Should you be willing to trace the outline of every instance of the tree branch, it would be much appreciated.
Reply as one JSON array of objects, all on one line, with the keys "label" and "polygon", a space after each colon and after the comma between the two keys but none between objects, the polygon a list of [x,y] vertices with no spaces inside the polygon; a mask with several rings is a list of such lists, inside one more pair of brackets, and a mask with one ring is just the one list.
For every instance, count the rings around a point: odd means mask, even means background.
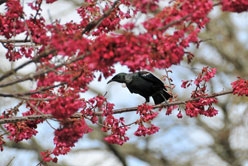
[{"label": "tree branch", "polygon": [[[32,80],[39,76],[41,76],[63,66],[65,66],[82,59],[86,56],[85,55],[81,55],[81,56],[76,57],[64,62],[65,63],[62,63],[53,67],[54,68],[48,68],[44,70],[39,71],[34,74],[27,75],[22,78],[17,79],[10,82],[4,83],[5,84],[0,84],[0,88],[8,86],[22,82],[29,80]],[[13,69],[14,73],[17,69],[18,68],[16,68],[14,71]],[[12,73],[13,73],[13,72],[9,71]],[[29,60],[28,62],[30,62]]]},{"label": "tree branch", "polygon": [[22,39],[2,39],[1,38],[0,43],[4,44],[2,43],[30,43],[31,41],[30,40]]},{"label": "tree branch", "polygon": [[[2,84],[0,84],[0,88],[8,86],[29,80],[32,80],[37,77],[45,74],[51,72],[60,67],[65,66],[82,59],[85,57],[85,54],[80,56],[72,58],[69,60],[56,66],[52,68],[48,68],[35,73],[36,74],[31,74],[23,77],[23,78],[18,79]],[[61,82],[57,84],[45,87],[38,89],[38,90],[21,93],[10,93],[12,94],[4,93],[0,93],[0,97],[6,97],[21,98],[21,97],[30,95],[43,92],[50,89],[61,86],[69,83],[65,82]],[[5,78],[8,77],[13,74],[18,70],[24,66],[32,62],[29,61],[24,64],[20,66],[15,69],[10,71],[1,77],[0,80]],[[82,73],[79,74],[79,75],[73,78],[73,80],[76,80]]]},{"label": "tree branch", "polygon": [[111,8],[105,12],[104,13],[100,18],[89,23],[85,28],[82,33],[83,34],[87,32],[89,32],[100,24],[104,19],[110,15],[112,11],[116,8],[120,0],[116,0],[113,4]]},{"label": "tree branch", "polygon": [[14,69],[7,72],[3,75],[0,77],[0,81],[1,81],[10,76],[13,74],[14,74],[19,70],[31,63],[36,62],[41,58],[46,56],[48,55],[57,52],[53,49],[51,50],[46,50],[40,55],[26,62],[19,66]]},{"label": "tree branch", "polygon": [[[22,121],[36,120],[41,119],[45,120],[46,119],[53,119],[53,115],[49,114],[44,114],[40,115],[34,115],[19,117],[15,117],[0,119],[0,124],[10,123],[14,123]],[[153,108],[160,108],[177,105],[182,105],[186,103],[186,102],[195,101],[199,100],[201,98],[194,98],[196,99],[191,99],[183,101],[177,101],[169,103],[164,103],[156,105],[153,105]],[[138,107],[128,107],[130,108],[125,108],[113,110],[113,114],[119,114],[123,113],[132,112],[136,111]],[[208,98],[221,96],[229,94],[232,94],[233,91],[231,90],[222,92],[218,93],[215,93],[203,98]],[[84,115],[80,113],[75,113],[75,114],[70,117],[72,118],[82,118]],[[96,116],[100,116],[104,113],[102,112],[96,112],[95,114]]]}]

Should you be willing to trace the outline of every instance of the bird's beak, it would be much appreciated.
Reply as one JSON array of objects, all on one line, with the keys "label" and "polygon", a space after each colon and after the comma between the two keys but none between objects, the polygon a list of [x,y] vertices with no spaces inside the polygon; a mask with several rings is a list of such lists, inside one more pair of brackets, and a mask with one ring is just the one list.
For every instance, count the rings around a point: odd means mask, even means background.
[{"label": "bird's beak", "polygon": [[113,81],[112,79],[108,81],[107,84],[108,84]]}]

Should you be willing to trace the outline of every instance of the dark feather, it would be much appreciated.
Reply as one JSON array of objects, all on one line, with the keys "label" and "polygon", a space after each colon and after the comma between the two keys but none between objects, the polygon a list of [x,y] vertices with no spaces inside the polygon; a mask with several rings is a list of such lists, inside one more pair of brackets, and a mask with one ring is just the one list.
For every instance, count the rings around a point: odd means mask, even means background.
[{"label": "dark feather", "polygon": [[171,97],[173,97],[168,93],[167,93],[166,89],[162,81],[156,77],[152,74],[148,72],[144,71],[139,71],[141,72],[132,73],[128,74],[124,73],[120,73],[114,76],[108,83],[114,81],[122,83],[126,83],[127,87],[131,93],[135,93],[140,95],[144,97],[146,100],[146,102],[149,102],[149,98],[151,95],[153,99],[155,104],[159,104],[167,100]]}]

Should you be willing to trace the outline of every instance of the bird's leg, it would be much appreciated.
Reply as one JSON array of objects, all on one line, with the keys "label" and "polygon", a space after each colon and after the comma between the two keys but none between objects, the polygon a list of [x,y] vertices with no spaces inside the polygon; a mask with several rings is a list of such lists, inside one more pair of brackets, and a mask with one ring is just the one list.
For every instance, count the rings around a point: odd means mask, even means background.
[{"label": "bird's leg", "polygon": [[159,92],[159,93],[162,97],[164,100],[164,101],[168,101],[167,100],[164,96],[162,92]]},{"label": "bird's leg", "polygon": [[[162,102],[163,103],[167,105],[168,104],[169,104],[167,100],[166,100]],[[160,104],[161,104],[162,103],[160,103]]]}]

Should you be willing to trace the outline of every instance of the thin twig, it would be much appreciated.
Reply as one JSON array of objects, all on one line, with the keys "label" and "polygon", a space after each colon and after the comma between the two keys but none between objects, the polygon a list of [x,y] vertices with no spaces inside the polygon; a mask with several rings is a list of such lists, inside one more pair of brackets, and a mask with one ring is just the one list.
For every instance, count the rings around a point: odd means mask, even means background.
[{"label": "thin twig", "polygon": [[161,30],[165,30],[172,26],[177,24],[185,20],[193,14],[189,14],[183,17],[178,20],[171,21],[171,22],[164,26],[158,29]]},{"label": "thin twig", "polygon": [[100,18],[89,23],[84,29],[82,33],[83,34],[87,32],[89,32],[100,24],[104,19],[108,17],[111,13],[118,5],[120,0],[116,0],[113,4],[111,8],[105,12],[104,13]]},{"label": "thin twig", "polygon": [[0,77],[0,81],[1,81],[10,76],[14,74],[19,70],[28,65],[31,63],[36,62],[41,58],[46,56],[55,52],[55,50],[47,50],[45,51],[40,55],[31,60],[28,61],[19,66],[14,69],[7,72],[3,75]]}]

